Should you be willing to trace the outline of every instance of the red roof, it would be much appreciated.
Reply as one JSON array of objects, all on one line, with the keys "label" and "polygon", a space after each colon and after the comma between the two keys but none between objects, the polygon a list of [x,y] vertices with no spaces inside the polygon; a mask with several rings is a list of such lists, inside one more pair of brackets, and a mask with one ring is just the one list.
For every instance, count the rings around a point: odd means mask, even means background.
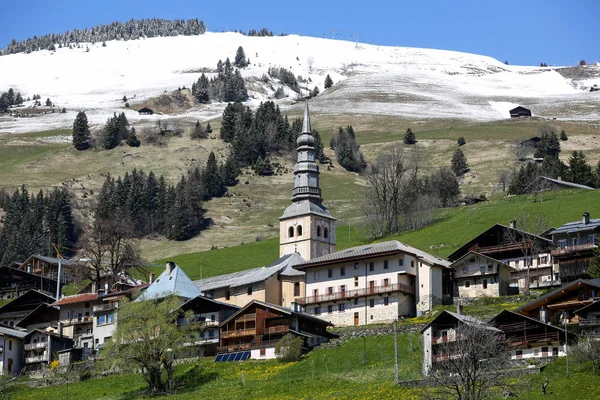
[{"label": "red roof", "polygon": [[63,305],[70,304],[85,302],[96,300],[98,299],[98,293],[84,293],[82,294],[78,294],[64,297],[57,301],[51,304],[51,306],[59,306]]}]

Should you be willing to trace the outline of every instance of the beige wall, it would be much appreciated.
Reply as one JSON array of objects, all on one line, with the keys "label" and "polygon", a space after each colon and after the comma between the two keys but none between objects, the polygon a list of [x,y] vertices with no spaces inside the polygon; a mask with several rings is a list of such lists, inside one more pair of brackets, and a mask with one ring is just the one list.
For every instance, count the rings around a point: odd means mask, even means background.
[{"label": "beige wall", "polygon": [[[281,283],[282,294],[282,298],[281,305],[285,307],[290,307],[292,302],[296,302],[300,298],[304,298],[306,295],[306,286],[304,280],[304,276],[299,276],[297,277],[290,277],[282,278]],[[294,296],[294,286],[297,281],[300,285],[300,296]]]},{"label": "beige wall", "polygon": [[[453,264],[457,293],[458,297],[484,297],[482,296],[496,297],[506,295],[507,290],[510,280],[510,268],[500,262],[478,255],[473,255]],[[482,287],[485,279],[487,282],[487,288]],[[465,285],[469,281],[469,288]]]},{"label": "beige wall", "polygon": [[[288,254],[292,254],[296,251],[306,260],[335,252],[336,237],[335,232],[335,221],[312,215],[306,215],[304,216],[280,221],[280,256]],[[290,226],[294,229],[294,236],[290,238],[289,233]],[[298,227],[302,226],[302,235],[298,235]],[[328,237],[324,238],[324,231],[326,227],[328,231]],[[320,226],[321,235],[317,235],[318,226]]]}]

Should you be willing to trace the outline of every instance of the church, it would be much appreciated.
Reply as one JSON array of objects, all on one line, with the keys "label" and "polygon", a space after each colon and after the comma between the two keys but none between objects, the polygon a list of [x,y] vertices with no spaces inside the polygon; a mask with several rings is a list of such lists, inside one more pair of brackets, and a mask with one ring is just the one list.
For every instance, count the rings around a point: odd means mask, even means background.
[{"label": "church", "polygon": [[336,252],[336,220],[324,205],[319,184],[319,167],[315,160],[315,140],[312,133],[307,100],[305,108],[302,131],[297,140],[297,161],[294,167],[294,186],[290,205],[285,210],[280,218],[280,258],[269,265],[257,268],[195,281],[195,285],[205,296],[242,307],[254,299],[302,311],[339,326],[388,322],[403,316],[414,316],[430,310],[436,304],[440,304],[444,295],[449,295],[450,285],[446,285],[450,269],[449,262],[397,241],[391,241],[360,246]]}]

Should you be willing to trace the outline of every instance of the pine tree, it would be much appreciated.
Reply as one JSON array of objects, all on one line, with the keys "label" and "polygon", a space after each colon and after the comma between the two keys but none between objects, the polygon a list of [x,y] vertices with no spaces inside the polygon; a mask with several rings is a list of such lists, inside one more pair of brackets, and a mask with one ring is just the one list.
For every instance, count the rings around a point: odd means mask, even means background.
[{"label": "pine tree", "polygon": [[591,166],[587,162],[585,154],[581,151],[574,151],[568,162],[569,164],[569,173],[568,177],[571,182],[588,186],[593,186],[595,181]]},{"label": "pine tree", "polygon": [[404,136],[404,143],[408,145],[411,145],[416,143],[416,137],[411,128],[408,128]]},{"label": "pine tree", "polygon": [[310,94],[309,97],[312,98],[317,96],[320,92],[318,87],[316,85],[313,90]]},{"label": "pine tree", "polygon": [[195,99],[200,103],[206,103],[210,102],[210,92],[209,81],[203,72],[192,89]]},{"label": "pine tree", "polygon": [[19,92],[17,92],[15,96],[15,105],[18,105],[23,103],[23,99],[21,93]]},{"label": "pine tree", "polygon": [[201,121],[197,121],[193,130],[191,134],[191,138],[193,139],[197,139],[206,138],[207,134],[203,128],[201,123],[199,122]]},{"label": "pine tree", "polygon": [[235,186],[238,182],[237,178],[240,172],[236,161],[231,152],[225,162],[225,163],[221,165],[220,172],[222,182],[227,186]]},{"label": "pine tree", "polygon": [[125,104],[128,100],[125,94],[122,99],[122,100]]},{"label": "pine tree", "polygon": [[212,128],[210,122],[208,122],[206,127],[205,130],[206,133],[212,133]]},{"label": "pine tree", "polygon": [[47,98],[45,105],[49,107],[53,106],[52,105],[52,103],[50,99],[51,98]]},{"label": "pine tree", "polygon": [[214,152],[210,152],[205,168],[202,172],[202,176],[201,180],[204,191],[204,200],[209,200],[214,197],[219,197],[223,195],[226,191],[226,186],[223,182],[222,178],[219,172],[219,168],[217,164],[216,159]]},{"label": "pine tree", "polygon": [[460,146],[462,146],[466,144],[466,139],[462,136],[458,138],[457,143]]},{"label": "pine tree", "polygon": [[234,65],[239,68],[243,68],[247,66],[246,58],[245,53],[241,45],[237,50],[234,62]]},{"label": "pine tree", "polygon": [[76,150],[85,150],[89,148],[91,140],[90,137],[90,131],[88,123],[87,117],[84,111],[80,111],[77,115],[74,122],[72,132],[73,140],[73,144]]},{"label": "pine tree", "polygon": [[127,145],[131,147],[139,147],[141,143],[137,137],[136,132],[134,127],[132,127],[129,132],[126,141]]},{"label": "pine tree", "polygon": [[324,88],[327,89],[333,86],[333,82],[329,74],[328,74],[325,79],[324,84]]},{"label": "pine tree", "polygon": [[462,150],[459,147],[454,153],[451,162],[451,168],[453,172],[454,172],[456,176],[462,176],[468,169],[468,165],[467,160]]}]

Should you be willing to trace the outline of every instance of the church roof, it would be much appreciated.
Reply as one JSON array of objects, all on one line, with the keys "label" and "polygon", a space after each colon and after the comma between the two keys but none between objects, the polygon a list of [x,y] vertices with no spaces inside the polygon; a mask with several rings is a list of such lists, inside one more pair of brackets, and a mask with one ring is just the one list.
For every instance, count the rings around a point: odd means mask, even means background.
[{"label": "church roof", "polygon": [[263,281],[275,274],[279,273],[284,276],[293,276],[304,275],[304,272],[298,271],[291,267],[306,261],[297,253],[283,256],[271,264],[266,266],[252,269],[213,277],[200,280],[194,281],[195,286],[201,291],[204,292],[220,288],[229,288],[242,286]]},{"label": "church roof", "polygon": [[279,219],[287,219],[293,217],[298,217],[309,214],[314,215],[318,215],[331,220],[336,220],[331,215],[326,207],[321,204],[317,204],[308,200],[302,200],[304,201],[295,202],[286,208],[283,214]]},{"label": "church roof", "polygon": [[345,262],[351,259],[375,257],[385,254],[392,254],[400,252],[411,254],[420,259],[432,265],[436,265],[448,268],[452,264],[448,261],[415,248],[398,241],[394,240],[385,242],[356,246],[309,260],[297,266],[297,268],[302,269],[322,264],[329,263]]},{"label": "church roof", "polygon": [[170,273],[166,270],[144,291],[142,295],[135,300],[136,302],[154,299],[159,299],[170,295],[174,295],[190,299],[201,295],[200,291],[188,276],[183,271],[179,266],[175,266]]}]

